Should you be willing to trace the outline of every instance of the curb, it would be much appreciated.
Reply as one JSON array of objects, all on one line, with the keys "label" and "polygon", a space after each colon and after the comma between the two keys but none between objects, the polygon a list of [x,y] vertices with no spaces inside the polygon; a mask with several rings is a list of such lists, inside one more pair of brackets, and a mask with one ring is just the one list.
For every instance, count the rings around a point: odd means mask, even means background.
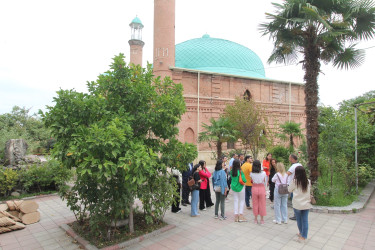
[{"label": "curb", "polygon": [[[56,192],[57,193],[45,194],[34,196],[26,197],[18,199],[10,199],[13,200],[29,200],[43,198],[53,196],[57,196],[59,197],[58,193]],[[9,200],[2,200],[4,201],[0,201],[0,204],[5,203],[7,203],[5,202]]]},{"label": "curb", "polygon": [[317,206],[313,205],[313,208],[310,209],[311,212],[321,213],[336,214],[343,214],[356,213],[360,212],[364,209],[375,189],[375,179],[374,179],[365,186],[367,187],[364,188],[359,196],[357,201],[353,201],[350,205],[342,207],[337,207]]},{"label": "curb", "polygon": [[[176,227],[176,225],[168,225],[164,227],[144,235],[142,235],[133,239],[126,241],[110,246],[100,249],[111,250],[120,249],[128,247],[136,243],[138,243],[155,236],[163,233],[172,229]],[[81,246],[85,249],[92,250],[97,250],[98,248],[87,241],[75,233],[73,229],[68,225],[67,224],[63,224],[59,226],[70,236],[75,240],[77,241],[80,246]]]}]

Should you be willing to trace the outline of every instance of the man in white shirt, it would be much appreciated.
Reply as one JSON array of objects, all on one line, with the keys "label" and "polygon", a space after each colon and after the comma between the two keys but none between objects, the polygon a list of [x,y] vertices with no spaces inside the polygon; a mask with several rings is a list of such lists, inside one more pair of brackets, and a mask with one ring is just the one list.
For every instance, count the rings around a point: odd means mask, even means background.
[{"label": "man in white shirt", "polygon": [[[288,186],[293,180],[295,175],[295,171],[296,167],[301,166],[302,166],[298,161],[298,157],[296,155],[292,154],[289,156],[289,160],[292,164],[290,168],[289,168],[287,172],[288,178]],[[292,220],[296,220],[295,215],[292,217],[289,218]],[[293,200],[293,193],[291,193],[291,197]]]}]

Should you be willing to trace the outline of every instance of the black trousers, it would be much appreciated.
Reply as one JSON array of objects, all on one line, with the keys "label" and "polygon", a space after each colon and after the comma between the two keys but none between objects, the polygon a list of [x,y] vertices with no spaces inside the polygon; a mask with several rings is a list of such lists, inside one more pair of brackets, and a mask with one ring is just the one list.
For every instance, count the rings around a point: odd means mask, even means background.
[{"label": "black trousers", "polygon": [[188,204],[189,202],[189,196],[190,192],[191,192],[189,187],[187,183],[185,183],[187,184],[183,183],[182,188],[182,199],[181,203],[184,204]]},{"label": "black trousers", "polygon": [[180,196],[181,186],[179,183],[177,186],[176,192],[177,190],[178,195],[174,195],[173,197],[174,201],[172,203],[172,207],[171,211],[174,212],[179,212],[177,211],[181,210],[179,206],[180,206]]},{"label": "black trousers", "polygon": [[272,203],[274,199],[274,197],[275,183],[271,182],[270,184],[269,182],[269,187],[270,193],[269,198]]}]

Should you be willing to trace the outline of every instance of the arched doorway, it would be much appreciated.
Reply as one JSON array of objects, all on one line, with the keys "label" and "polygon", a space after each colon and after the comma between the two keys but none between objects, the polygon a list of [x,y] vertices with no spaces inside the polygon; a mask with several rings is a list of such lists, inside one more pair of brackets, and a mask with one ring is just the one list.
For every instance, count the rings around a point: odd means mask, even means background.
[{"label": "arched doorway", "polygon": [[186,129],[186,130],[184,134],[184,141],[188,143],[195,143],[195,135],[194,131],[190,128]]}]

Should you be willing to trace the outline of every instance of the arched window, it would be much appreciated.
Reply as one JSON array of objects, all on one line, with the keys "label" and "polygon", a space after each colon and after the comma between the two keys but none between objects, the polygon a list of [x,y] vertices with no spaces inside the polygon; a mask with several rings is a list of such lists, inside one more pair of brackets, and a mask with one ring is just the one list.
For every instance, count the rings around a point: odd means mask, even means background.
[{"label": "arched window", "polygon": [[186,129],[186,130],[184,134],[184,141],[188,143],[194,143],[195,141],[195,136],[194,131],[190,128]]},{"label": "arched window", "polygon": [[249,90],[246,90],[243,96],[244,98],[244,99],[249,101],[251,98],[251,94]]}]

